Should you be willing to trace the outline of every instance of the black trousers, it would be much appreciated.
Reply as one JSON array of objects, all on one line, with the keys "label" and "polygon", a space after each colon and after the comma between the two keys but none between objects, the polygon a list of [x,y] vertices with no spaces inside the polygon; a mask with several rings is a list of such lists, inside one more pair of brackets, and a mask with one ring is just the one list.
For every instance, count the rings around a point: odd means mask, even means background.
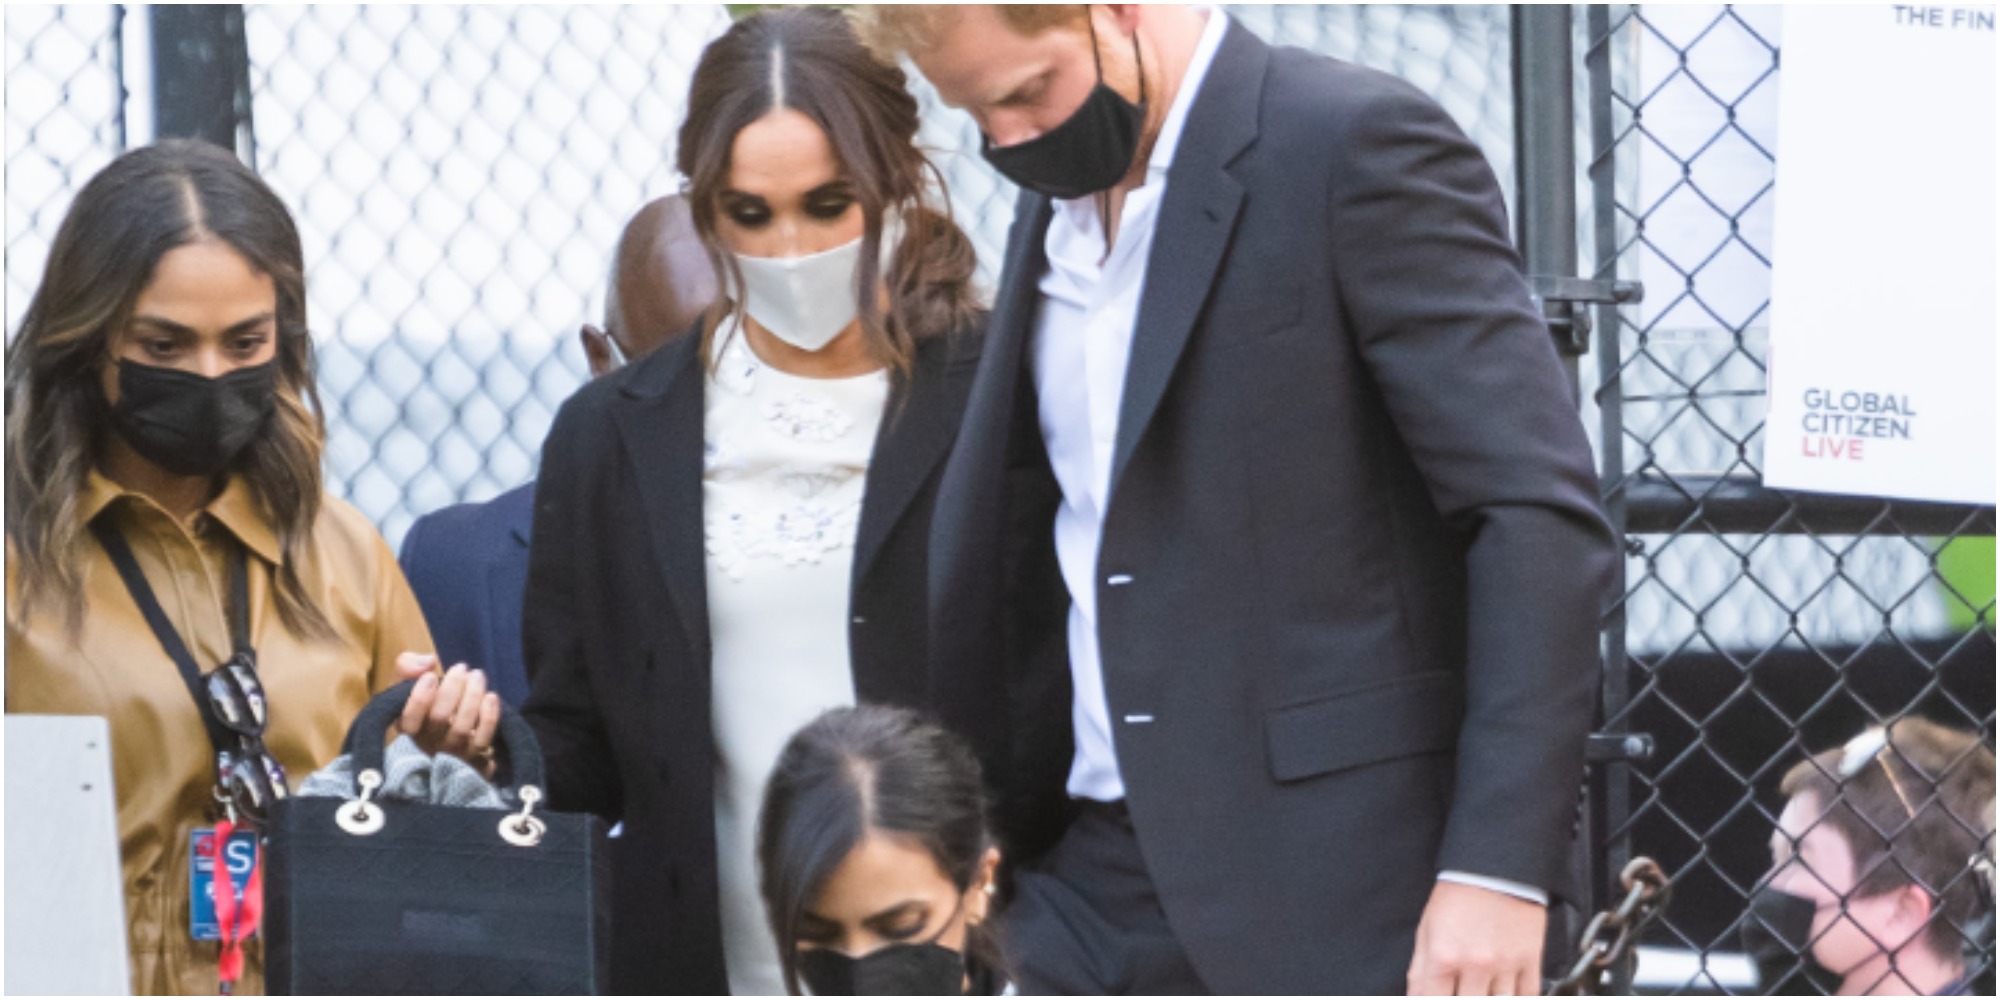
[{"label": "black trousers", "polygon": [[1210,993],[1171,930],[1143,860],[1129,814],[1123,804],[1076,800],[1080,812],[1055,847],[1034,865],[1016,874],[1016,896],[1006,915],[1007,948],[1022,995],[1082,995],[1095,994],[1198,995]]}]

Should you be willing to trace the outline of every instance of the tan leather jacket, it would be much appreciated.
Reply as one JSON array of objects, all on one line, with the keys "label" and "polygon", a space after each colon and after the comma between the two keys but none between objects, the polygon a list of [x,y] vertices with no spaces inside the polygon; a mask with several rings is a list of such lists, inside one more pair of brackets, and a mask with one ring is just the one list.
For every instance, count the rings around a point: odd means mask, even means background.
[{"label": "tan leather jacket", "polygon": [[[252,642],[271,709],[266,741],[294,784],[336,756],[350,722],[372,693],[395,683],[394,657],[404,650],[431,652],[431,640],[417,604],[387,544],[358,510],[327,496],[299,566],[302,580],[339,635],[338,641],[305,641],[286,632],[270,592],[280,544],[248,487],[236,479],[190,523],[179,522],[153,501],[93,473],[80,513],[116,518],[161,605],[205,672],[223,661],[231,651],[226,611],[228,553],[233,538],[248,548]],[[39,605],[31,621],[19,621],[17,566],[10,552],[6,575],[6,712],[104,716],[110,722],[134,993],[215,994],[217,944],[191,940],[189,925],[189,831],[214,822],[210,743],[182,677],[146,623],[102,547],[87,534],[78,554],[84,562],[85,617],[80,634],[71,635],[58,613]],[[253,940],[238,993],[262,992],[261,947]]]}]

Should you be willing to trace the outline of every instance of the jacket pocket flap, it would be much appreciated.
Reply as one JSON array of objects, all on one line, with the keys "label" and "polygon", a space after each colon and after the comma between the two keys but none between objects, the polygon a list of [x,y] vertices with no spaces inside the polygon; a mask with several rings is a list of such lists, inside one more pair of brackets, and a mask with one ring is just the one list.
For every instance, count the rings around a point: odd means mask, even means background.
[{"label": "jacket pocket flap", "polygon": [[1448,671],[1433,671],[1370,685],[1266,713],[1265,720],[1269,766],[1276,781],[1291,781],[1407,756],[1444,751],[1455,747],[1464,709],[1460,677]]}]

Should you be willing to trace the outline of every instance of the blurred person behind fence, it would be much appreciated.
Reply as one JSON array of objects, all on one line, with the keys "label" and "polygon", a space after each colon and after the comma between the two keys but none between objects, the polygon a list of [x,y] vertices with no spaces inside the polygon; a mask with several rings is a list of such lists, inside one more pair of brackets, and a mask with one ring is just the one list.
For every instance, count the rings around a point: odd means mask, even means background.
[{"label": "blurred person behind fence", "polygon": [[988,828],[979,765],[962,741],[916,712],[885,705],[830,710],[794,735],[779,756],[766,789],[756,837],[760,884],[788,992],[828,995],[993,995],[1006,984],[1000,937],[994,930],[994,897],[1000,854]]},{"label": "blurred person behind fence", "polygon": [[[518,707],[525,701],[528,687],[521,647],[521,608],[526,586],[535,483],[530,482],[482,503],[456,504],[417,518],[404,538],[400,561],[429,623],[441,662],[476,664],[487,672],[492,689],[508,704]],[[715,299],[715,280],[683,196],[673,195],[649,201],[628,223],[618,243],[607,289],[605,327],[584,324],[579,335],[592,377],[600,377],[648,353],[675,335],[686,332]]]},{"label": "blurred person behind fence", "polygon": [[[197,829],[255,826],[292,774],[302,776],[334,758],[355,715],[372,694],[419,670],[398,670],[397,654],[430,648],[423,617],[387,545],[360,512],[322,490],[323,425],[316,394],[299,233],[275,193],[229,153],[205,143],[173,139],[124,153],[85,184],[66,214],[6,362],[6,711],[109,719],[133,990],[137,993],[211,993],[233,978],[235,993],[261,992],[261,945],[253,938],[240,950],[193,938],[191,871]],[[401,726],[430,748],[464,753],[497,720],[498,702],[477,697],[461,676],[447,686],[432,680]],[[247,908],[233,924],[240,935],[256,926]],[[216,915],[218,934],[232,925],[225,903]]]},{"label": "blurred person behind fence", "polygon": [[1787,800],[1771,839],[1773,869],[1755,893],[1741,926],[1745,944],[1759,968],[1764,990],[1851,995],[1968,995],[1968,977],[1984,971],[1993,962],[1991,934],[1995,756],[1976,733],[1958,731],[1919,717],[1905,717],[1864,731],[1844,745],[1812,755],[1785,774],[1780,789]]},{"label": "blurred person behind fence", "polygon": [[548,758],[552,805],[623,821],[615,878],[612,989],[629,992],[781,993],[785,986],[756,885],[753,830],[765,780],[787,737],[825,709],[860,702],[920,705],[926,697],[926,546],[935,482],[957,428],[980,344],[970,240],[937,206],[936,172],[913,144],[920,118],[901,71],[872,59],[838,12],[806,7],[750,15],[706,48],[695,71],[677,152],[694,220],[725,296],[698,332],[585,387],[561,408],[543,451],[523,622],[531,692],[526,708]]}]

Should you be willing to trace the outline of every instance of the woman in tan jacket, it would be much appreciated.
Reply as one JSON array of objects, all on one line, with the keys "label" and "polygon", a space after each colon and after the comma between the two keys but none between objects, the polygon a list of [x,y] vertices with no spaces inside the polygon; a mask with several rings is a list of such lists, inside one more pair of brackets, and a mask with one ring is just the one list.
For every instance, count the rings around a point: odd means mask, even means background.
[{"label": "woman in tan jacket", "polygon": [[[289,213],[265,184],[222,149],[173,140],[123,154],[83,188],[60,228],[41,284],[6,359],[6,711],[107,717],[111,732],[134,992],[211,993],[240,964],[235,992],[261,992],[261,956],[257,940],[227,960],[222,942],[194,938],[190,877],[196,834],[226,821],[250,829],[289,775],[299,778],[336,756],[348,725],[371,694],[433,664],[398,654],[432,648],[421,613],[385,542],[356,509],[321,492],[322,423],[314,383],[299,237]],[[436,725],[419,734],[431,747],[466,752],[488,745],[498,705],[460,671],[423,685],[426,707],[449,708],[456,733]]]}]

